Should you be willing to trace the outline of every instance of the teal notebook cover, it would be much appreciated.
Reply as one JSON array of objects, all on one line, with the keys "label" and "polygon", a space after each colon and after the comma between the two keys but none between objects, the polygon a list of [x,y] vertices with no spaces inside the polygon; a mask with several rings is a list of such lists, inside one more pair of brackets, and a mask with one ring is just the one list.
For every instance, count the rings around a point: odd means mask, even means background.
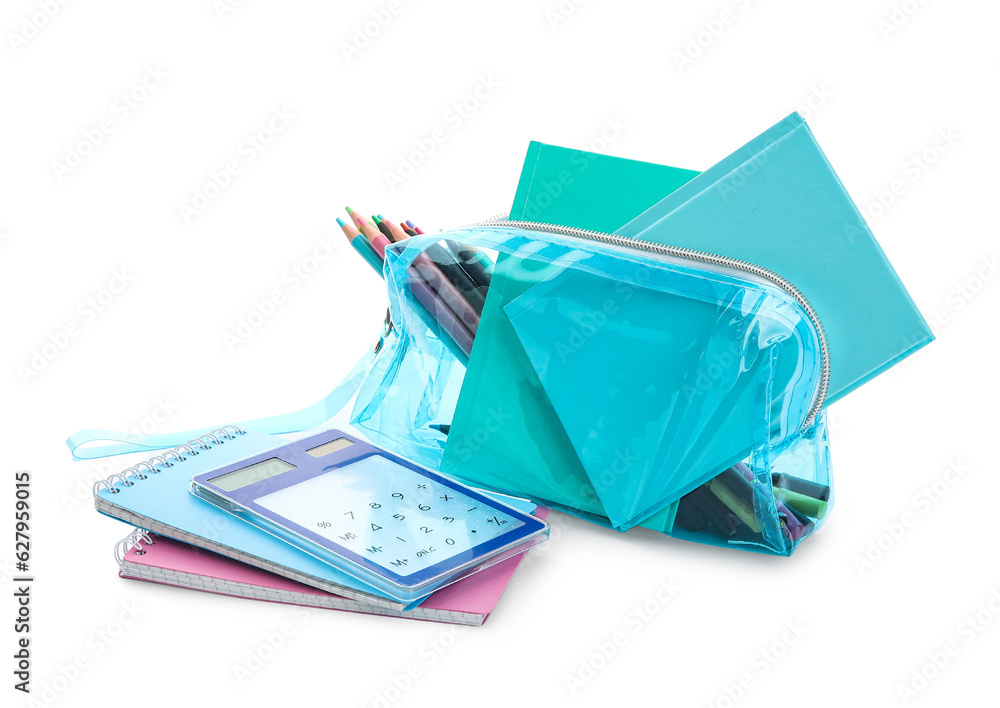
[{"label": "teal notebook cover", "polygon": [[441,465],[441,471],[469,483],[549,502],[562,507],[575,508],[597,515],[606,515],[571,442],[553,409],[541,383],[509,320],[503,311],[504,306],[552,275],[552,268],[532,261],[501,254],[497,260],[476,339],[451,425]]},{"label": "teal notebook cover", "polygon": [[932,333],[803,120],[796,112],[615,231],[629,237],[746,260],[780,274],[800,289],[816,310],[829,338],[831,381],[827,404],[837,400],[933,340]]},{"label": "teal notebook cover", "polygon": [[[96,494],[98,511],[134,525],[262,567],[249,556],[267,561],[265,569],[327,591],[361,601],[401,609],[403,605],[365,584],[285,542],[190,494],[189,485],[191,476],[287,444],[287,439],[258,432],[248,431],[219,446],[192,456],[157,474],[147,473],[146,479],[136,481],[130,486],[116,485],[122,490],[115,494],[104,488]],[[323,581],[322,588],[315,580]]]},{"label": "teal notebook cover", "polygon": [[[449,435],[441,470],[469,481],[547,501],[557,507],[602,517],[607,515],[574,448],[503,308],[553,273],[540,271],[532,262],[500,254]],[[529,146],[509,218],[522,219],[608,231],[613,230],[696,176],[698,172],[532,142]],[[670,531],[675,506],[657,513],[641,525],[654,530]],[[498,411],[503,414],[503,425],[497,426]],[[492,431],[484,441],[483,430]],[[488,458],[492,465],[479,462]]]},{"label": "teal notebook cover", "polygon": [[659,201],[696,176],[699,172],[556,146],[532,141],[529,145],[510,215],[510,219],[536,221],[606,232],[612,232]]}]

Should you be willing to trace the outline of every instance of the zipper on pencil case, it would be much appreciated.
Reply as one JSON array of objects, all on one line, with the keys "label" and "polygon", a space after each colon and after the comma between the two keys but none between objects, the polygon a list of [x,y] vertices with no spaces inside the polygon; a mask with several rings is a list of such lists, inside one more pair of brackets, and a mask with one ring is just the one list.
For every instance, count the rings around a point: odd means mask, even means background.
[{"label": "zipper on pencil case", "polygon": [[821,380],[809,413],[804,423],[804,427],[810,426],[824,405],[830,386],[830,359],[828,339],[821,321],[813,306],[797,287],[779,274],[753,263],[733,258],[696,250],[665,245],[604,232],[524,220],[513,220],[500,216],[465,226],[460,228],[511,228],[550,233],[579,238],[722,267],[753,275],[771,283],[793,298],[804,310],[813,324],[820,344],[821,366]]}]

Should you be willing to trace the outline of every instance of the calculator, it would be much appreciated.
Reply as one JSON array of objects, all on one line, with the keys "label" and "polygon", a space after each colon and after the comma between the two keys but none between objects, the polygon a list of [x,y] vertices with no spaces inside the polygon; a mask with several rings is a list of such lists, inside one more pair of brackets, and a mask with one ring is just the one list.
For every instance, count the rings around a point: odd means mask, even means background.
[{"label": "calculator", "polygon": [[548,525],[542,520],[507,505],[487,495],[338,430],[330,430],[195,476],[190,480],[191,493],[317,557],[395,599],[409,603],[474,572],[521,553],[548,537]]}]

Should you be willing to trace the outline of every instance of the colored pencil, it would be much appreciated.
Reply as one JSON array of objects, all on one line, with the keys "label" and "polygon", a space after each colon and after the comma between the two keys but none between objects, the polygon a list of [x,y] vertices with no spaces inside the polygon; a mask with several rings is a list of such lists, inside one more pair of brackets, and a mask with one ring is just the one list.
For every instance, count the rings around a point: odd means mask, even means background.
[{"label": "colored pencil", "polygon": [[425,321],[431,329],[463,364],[468,364],[468,357],[471,353],[474,335],[459,319],[451,309],[447,306],[419,272],[414,272],[415,268],[410,268],[410,289],[414,296],[429,316],[430,321]]},{"label": "colored pencil", "polygon": [[[471,247],[450,242],[446,243],[456,260],[462,267],[479,288],[484,299],[491,280],[490,270],[493,266],[492,261],[483,253]],[[409,220],[404,223],[416,233],[422,235],[424,232]]]},{"label": "colored pencil", "polygon": [[[775,509],[783,519],[784,530],[792,542],[798,541],[811,530],[811,525],[807,527],[800,517],[775,494]],[[743,462],[735,464],[732,469],[739,473],[750,484],[752,496],[755,480],[752,470]]]},{"label": "colored pencil", "polygon": [[[459,293],[475,314],[474,322],[462,306],[453,308],[466,324],[473,325],[473,331],[477,330],[479,317],[482,313],[486,297],[457,261],[454,255],[447,247],[437,243],[429,246],[425,250],[425,254],[437,269]],[[383,218],[381,223],[387,226],[396,242],[409,238],[410,234],[392,222]]]},{"label": "colored pencil", "polygon": [[427,283],[439,297],[471,332],[474,336],[477,332],[480,318],[471,305],[456,286],[450,281],[444,273],[424,252],[413,260],[413,266],[417,269]]},{"label": "colored pencil", "polygon": [[380,223],[385,224],[390,233],[390,238],[395,242],[406,238],[407,234],[396,224],[380,216]]},{"label": "colored pencil", "polygon": [[708,489],[756,534],[761,534],[761,529],[755,517],[753,498],[753,490],[748,480],[744,477],[734,468],[729,468],[707,483]]},{"label": "colored pencil", "polygon": [[373,217],[373,222],[383,236],[385,236],[388,241],[395,243],[397,240],[383,220]]},{"label": "colored pencil", "polygon": [[351,245],[366,262],[381,276],[383,275],[382,270],[382,261],[363,234],[358,231],[354,226],[347,224],[338,217],[337,221]]},{"label": "colored pencil", "polygon": [[391,242],[383,235],[366,219],[362,216],[358,216],[358,222],[360,231],[364,234],[378,255],[383,259],[385,258],[385,249]]},{"label": "colored pencil", "polygon": [[[455,253],[454,244],[449,241],[444,241],[427,248],[427,253],[456,288],[460,290],[478,316],[483,314],[483,307],[486,303],[486,289],[476,282]],[[411,236],[424,233],[411,221],[404,221],[408,229],[399,229],[403,234]],[[393,226],[392,222],[388,223]]]},{"label": "colored pencil", "polygon": [[355,227],[361,230],[360,219],[363,217],[349,206],[345,207],[345,208],[351,220]]},{"label": "colored pencil", "polygon": [[[477,286],[448,252],[438,244],[434,244],[424,253],[418,254],[408,272],[411,291],[419,304],[418,312],[432,330],[461,362],[467,363],[482,310],[483,297]],[[370,221],[352,208],[346,207],[354,226],[338,221],[352,245],[372,267],[381,273],[386,248],[391,244],[410,237],[406,230],[378,214]],[[451,271],[449,275],[445,273],[431,254]],[[451,278],[456,278],[462,287],[457,287]],[[420,230],[413,229],[414,234]]]}]

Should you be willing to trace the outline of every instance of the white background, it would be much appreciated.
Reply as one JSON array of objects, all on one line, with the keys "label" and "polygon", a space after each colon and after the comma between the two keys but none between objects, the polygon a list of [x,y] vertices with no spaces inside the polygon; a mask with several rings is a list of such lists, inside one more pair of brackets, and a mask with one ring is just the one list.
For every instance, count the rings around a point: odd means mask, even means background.
[{"label": "white background", "polygon": [[[626,705],[899,705],[915,670],[934,675],[909,705],[952,705],[994,693],[990,679],[1000,648],[1000,599],[996,549],[996,314],[997,76],[996,3],[964,1],[815,3],[787,0],[694,3],[401,1],[334,3],[68,3],[45,15],[45,2],[10,0],[1,11],[0,278],[3,323],[2,559],[12,571],[13,471],[27,468],[33,475],[33,696],[61,705],[275,704],[366,706],[388,696],[398,706],[547,704]],[[111,550],[128,527],[94,512],[88,488],[126,461],[72,462],[63,440],[79,428],[152,426],[164,432],[294,410],[327,392],[376,336],[386,303],[382,284],[334,229],[345,204],[438,230],[508,209],[529,139],[703,170],[795,109],[800,109],[921,310],[934,326],[938,341],[831,408],[838,505],[826,527],[787,560],[655,538],[634,539],[576,522],[519,573],[486,626],[457,632],[444,625],[320,611],[303,621],[289,608],[119,580]],[[5,705],[25,702],[12,688],[14,591],[5,576],[0,661]],[[224,337],[275,287],[287,298],[242,346],[228,347]],[[232,158],[242,170],[201,213],[185,221],[179,210]],[[294,117],[251,161],[239,146],[278,110]],[[333,254],[295,291],[282,278],[326,240],[337,245]],[[436,128],[447,137],[399,184],[386,177]],[[856,560],[908,512],[914,520],[871,567],[860,572]],[[292,631],[248,679],[235,675],[284,625]],[[78,333],[42,367],[31,368],[35,352],[76,323]],[[122,271],[128,285],[92,318],[80,313]],[[102,123],[111,130],[68,172],[57,167]],[[465,119],[447,117],[482,82],[497,84]],[[126,116],[118,97],[140,85],[150,67],[150,91]],[[942,669],[923,667],[951,641],[956,649]],[[598,652],[618,631],[626,640],[607,661]],[[936,482],[946,493],[919,506],[914,497]],[[679,588],[667,604],[654,600],[661,581]],[[399,691],[393,681],[413,665],[421,675]],[[602,667],[573,692],[583,662]],[[60,671],[82,656],[87,666],[67,681]],[[943,482],[950,464],[968,469],[955,484]],[[637,623],[633,609],[646,603],[658,612]],[[986,622],[978,632],[963,622],[978,612]],[[384,29],[372,23],[372,13],[392,16]],[[345,57],[345,44],[368,44]],[[914,168],[926,150],[928,169]]]}]

